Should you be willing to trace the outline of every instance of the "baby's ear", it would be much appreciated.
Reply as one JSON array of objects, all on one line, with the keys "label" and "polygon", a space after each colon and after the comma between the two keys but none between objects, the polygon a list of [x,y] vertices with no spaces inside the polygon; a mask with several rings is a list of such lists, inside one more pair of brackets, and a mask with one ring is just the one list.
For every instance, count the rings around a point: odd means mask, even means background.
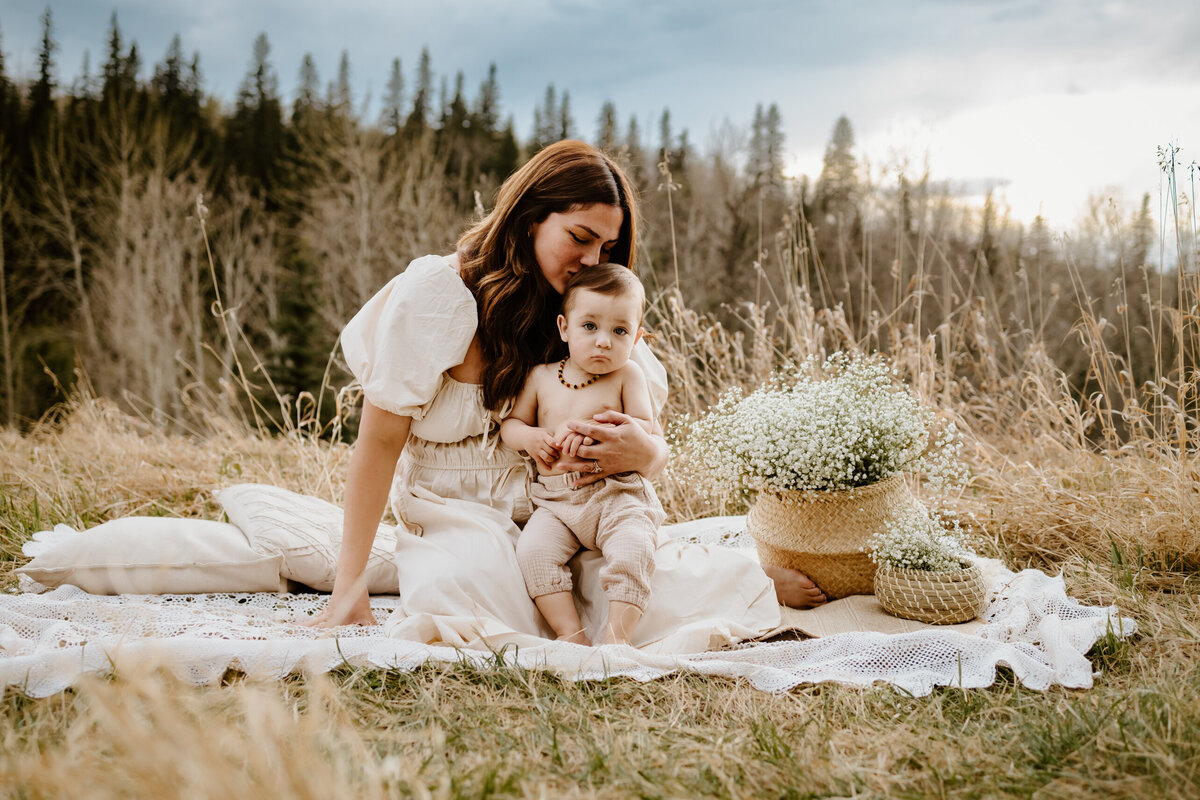
[{"label": "baby's ear", "polygon": [[635,339],[635,346],[642,339],[646,332],[643,327],[639,327]]},{"label": "baby's ear", "polygon": [[567,322],[564,315],[559,314],[557,318],[557,324],[561,339],[565,342],[567,341]]}]

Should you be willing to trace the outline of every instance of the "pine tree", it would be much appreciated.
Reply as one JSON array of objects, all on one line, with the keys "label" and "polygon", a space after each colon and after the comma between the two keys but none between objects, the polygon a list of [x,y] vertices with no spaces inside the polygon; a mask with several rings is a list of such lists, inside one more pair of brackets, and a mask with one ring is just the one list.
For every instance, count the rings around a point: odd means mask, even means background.
[{"label": "pine tree", "polygon": [[161,104],[168,107],[179,101],[183,94],[183,71],[184,67],[181,40],[179,34],[175,34],[170,42],[162,64],[156,65],[151,84],[159,96]]},{"label": "pine tree", "polygon": [[561,127],[561,115],[558,105],[557,95],[553,82],[547,86],[542,106],[535,106],[533,133],[530,144],[531,151],[535,152],[558,140]]},{"label": "pine tree", "polygon": [[618,146],[618,122],[615,104],[607,99],[602,105],[598,120],[597,144],[600,149],[610,154],[616,153]]},{"label": "pine tree", "polygon": [[319,90],[320,82],[317,68],[311,54],[307,52],[303,57],[298,77],[298,89],[293,103],[292,120],[293,126],[300,128],[304,127],[319,107]]},{"label": "pine tree", "polygon": [[53,39],[51,10],[47,7],[42,16],[42,35],[38,58],[38,77],[30,89],[29,96],[29,124],[35,137],[43,134],[53,115],[55,82],[54,75],[54,51],[58,48]]},{"label": "pine tree", "polygon": [[558,140],[573,139],[575,136],[575,124],[570,109],[570,101],[569,92],[564,90],[559,108],[559,113]]},{"label": "pine tree", "polygon": [[403,112],[405,85],[400,58],[394,58],[392,63],[381,113],[380,123],[386,134],[394,136],[399,132],[403,124]]},{"label": "pine tree", "polygon": [[1139,268],[1149,263],[1150,255],[1155,236],[1155,226],[1151,209],[1151,196],[1147,193],[1143,195],[1140,208],[1131,222],[1128,244],[1124,247],[1123,259],[1126,267]]},{"label": "pine tree", "polygon": [[457,131],[470,127],[470,114],[465,102],[464,91],[464,74],[460,69],[455,76],[455,86],[453,95],[445,109],[445,121]]},{"label": "pine tree", "polygon": [[629,120],[623,148],[624,158],[629,167],[632,180],[640,187],[645,187],[646,181],[646,158],[641,139],[640,127],[634,114]]},{"label": "pine tree", "polygon": [[845,218],[854,211],[859,190],[857,174],[857,162],[852,152],[855,142],[853,130],[847,117],[843,115],[836,122],[824,158],[822,171],[817,183],[815,203],[822,214],[831,214],[838,218]]},{"label": "pine tree", "polygon": [[765,119],[762,103],[756,105],[751,128],[751,135],[748,149],[747,166],[747,175],[756,183],[761,182],[766,170],[766,152]]},{"label": "pine tree", "polygon": [[353,116],[353,101],[351,85],[351,72],[348,51],[343,49],[339,62],[338,72],[335,82],[330,85],[328,102],[331,112],[338,115]]},{"label": "pine tree", "polygon": [[8,147],[12,148],[16,146],[18,137],[18,131],[25,132],[23,125],[23,111],[20,96],[15,85],[9,79],[6,74],[2,39],[0,39],[0,135]]},{"label": "pine tree", "polygon": [[996,209],[992,191],[988,190],[982,214],[980,239],[975,252],[975,263],[977,268],[981,268],[990,276],[995,276],[1000,262],[999,248],[995,236],[994,230],[996,226]]},{"label": "pine tree", "polygon": [[657,158],[658,162],[666,161],[669,165],[673,148],[673,138],[669,108],[664,108],[659,121],[659,146]]},{"label": "pine tree", "polygon": [[763,136],[764,178],[772,184],[781,184],[783,177],[784,137],[782,130],[782,121],[780,112],[777,104],[772,103],[768,109],[763,119]]},{"label": "pine tree", "polygon": [[282,105],[278,93],[278,80],[269,62],[270,45],[265,34],[259,34],[254,43],[251,67],[239,90],[233,117],[229,120],[227,146],[231,163],[239,174],[248,178],[256,191],[261,191],[272,203],[272,195],[280,180],[284,133],[282,117]]},{"label": "pine tree", "polygon": [[193,76],[184,59],[180,37],[176,33],[170,44],[162,62],[156,65],[150,84],[156,109],[166,118],[171,141],[191,141],[191,151],[198,152],[206,147],[209,134],[208,127],[202,117],[198,87],[193,85]]},{"label": "pine tree", "polygon": [[140,68],[140,57],[135,43],[131,43],[127,55],[124,51],[116,13],[110,17],[110,26],[108,56],[102,70],[101,100],[104,105],[112,107],[124,107],[133,99],[137,92],[137,74]]},{"label": "pine tree", "polygon": [[419,135],[429,127],[430,108],[433,98],[433,76],[431,64],[431,59],[428,49],[423,47],[418,65],[417,80],[412,108],[405,125],[405,131],[410,137]]},{"label": "pine tree", "polygon": [[90,50],[84,49],[79,76],[72,84],[71,91],[72,100],[85,100],[92,99],[96,93],[96,86],[91,71],[91,65]]},{"label": "pine tree", "polygon": [[682,174],[687,169],[692,148],[690,143],[688,130],[684,128],[679,135],[675,152],[673,169]]},{"label": "pine tree", "polygon": [[488,76],[481,85],[474,113],[477,120],[477,126],[487,133],[495,132],[499,117],[499,89],[496,76],[497,72],[496,63],[489,63]]},{"label": "pine tree", "polygon": [[504,128],[496,133],[488,155],[484,162],[483,171],[491,175],[494,183],[498,183],[513,172],[518,167],[520,159],[520,151],[515,132],[515,124],[511,114],[507,119]]}]

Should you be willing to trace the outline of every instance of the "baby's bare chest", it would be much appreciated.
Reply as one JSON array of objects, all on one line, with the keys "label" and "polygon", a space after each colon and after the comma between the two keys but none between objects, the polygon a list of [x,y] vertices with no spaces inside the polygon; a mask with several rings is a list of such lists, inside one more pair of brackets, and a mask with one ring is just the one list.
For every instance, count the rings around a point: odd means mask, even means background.
[{"label": "baby's bare chest", "polygon": [[555,430],[569,419],[586,419],[607,410],[624,411],[621,396],[621,382],[615,377],[575,389],[560,384],[556,377],[541,382],[538,392],[538,427]]}]

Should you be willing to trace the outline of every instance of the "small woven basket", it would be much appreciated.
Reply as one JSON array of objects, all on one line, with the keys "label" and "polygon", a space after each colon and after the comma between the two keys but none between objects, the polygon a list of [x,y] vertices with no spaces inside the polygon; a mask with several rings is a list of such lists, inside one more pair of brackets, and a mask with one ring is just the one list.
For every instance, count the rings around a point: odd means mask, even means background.
[{"label": "small woven basket", "polygon": [[819,491],[760,492],[748,515],[747,530],[755,540],[761,563],[795,569],[806,574],[831,600],[856,594],[872,594],[875,566],[866,553],[868,539],[885,529],[886,522],[921,507],[901,473],[874,484],[849,490]]},{"label": "small woven basket", "polygon": [[982,609],[986,591],[982,574],[978,566],[972,564],[961,569],[948,571],[909,570],[884,564],[878,567],[874,581],[874,592],[884,610],[898,617],[934,624],[953,624],[973,620]]}]

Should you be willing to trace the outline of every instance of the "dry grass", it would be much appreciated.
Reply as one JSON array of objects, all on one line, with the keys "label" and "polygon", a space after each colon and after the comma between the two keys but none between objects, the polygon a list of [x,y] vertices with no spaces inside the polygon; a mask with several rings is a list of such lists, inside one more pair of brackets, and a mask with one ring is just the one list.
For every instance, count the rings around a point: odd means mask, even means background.
[{"label": "dry grass", "polygon": [[[742,308],[739,331],[686,309],[674,293],[659,296],[654,311],[660,349],[675,384],[670,414],[696,414],[729,385],[754,385],[780,363],[839,348],[885,349],[918,391],[958,420],[967,433],[972,482],[955,502],[990,549],[1014,566],[1061,571],[1071,593],[1089,603],[1116,604],[1139,621],[1141,634],[1129,641],[1106,637],[1089,654],[1099,674],[1091,691],[1023,689],[1003,670],[991,689],[909,698],[886,686],[865,690],[820,684],[770,696],[737,681],[684,675],[643,684],[628,680],[576,683],[508,667],[429,666],[410,673],[353,670],[256,684],[230,674],[222,686],[193,688],[160,674],[127,672],[39,701],[10,690],[0,698],[0,793],[21,797],[728,797],[1196,797],[1200,790],[1200,511],[1195,372],[1163,370],[1182,406],[1155,402],[1164,392],[1118,380],[1099,382],[1104,391],[1081,401],[1032,336],[1007,336],[989,304],[972,300],[947,310],[940,324],[922,329],[919,285],[887,315],[852,325],[842,308],[815,308],[801,286],[790,287],[772,307]],[[236,482],[261,481],[340,501],[348,446],[299,435],[267,436],[208,414],[209,430],[170,436],[100,400],[81,397],[26,435],[0,429],[0,582],[9,587],[23,540],[59,521],[82,527],[127,514],[215,515],[212,490]],[[706,498],[667,475],[660,493],[677,519],[739,508],[737,498]],[[1197,319],[1157,309],[1175,322],[1175,343],[1195,365]],[[1120,374],[1121,361],[1097,336],[1090,343],[1094,375]]]},{"label": "dry grass", "polygon": [[[976,514],[977,527],[1014,565],[1063,570],[1070,592],[1092,603],[1116,603],[1138,619],[1143,631],[1135,641],[1103,640],[1091,655],[1101,675],[1092,691],[1029,692],[1003,673],[993,689],[908,698],[885,686],[866,691],[822,684],[769,696],[736,681],[684,676],[642,684],[626,680],[574,684],[537,672],[436,665],[410,673],[346,670],[322,677],[256,685],[231,674],[223,686],[193,689],[161,674],[124,674],[39,701],[9,691],[0,702],[0,785],[23,797],[231,796],[300,797],[597,797],[1047,796],[1194,796],[1200,783],[1200,591],[1194,569],[1196,549],[1194,461],[1139,452],[1103,454],[1067,448],[1044,437],[1011,450],[1011,442],[977,441],[971,457],[977,480],[958,503]],[[216,436],[190,437],[161,434],[100,400],[83,400],[28,435],[2,432],[4,568],[12,570],[23,539],[56,521],[82,526],[134,512],[212,516],[211,491],[223,485],[251,479],[339,499],[348,447],[296,437],[268,438],[229,425]]]}]

